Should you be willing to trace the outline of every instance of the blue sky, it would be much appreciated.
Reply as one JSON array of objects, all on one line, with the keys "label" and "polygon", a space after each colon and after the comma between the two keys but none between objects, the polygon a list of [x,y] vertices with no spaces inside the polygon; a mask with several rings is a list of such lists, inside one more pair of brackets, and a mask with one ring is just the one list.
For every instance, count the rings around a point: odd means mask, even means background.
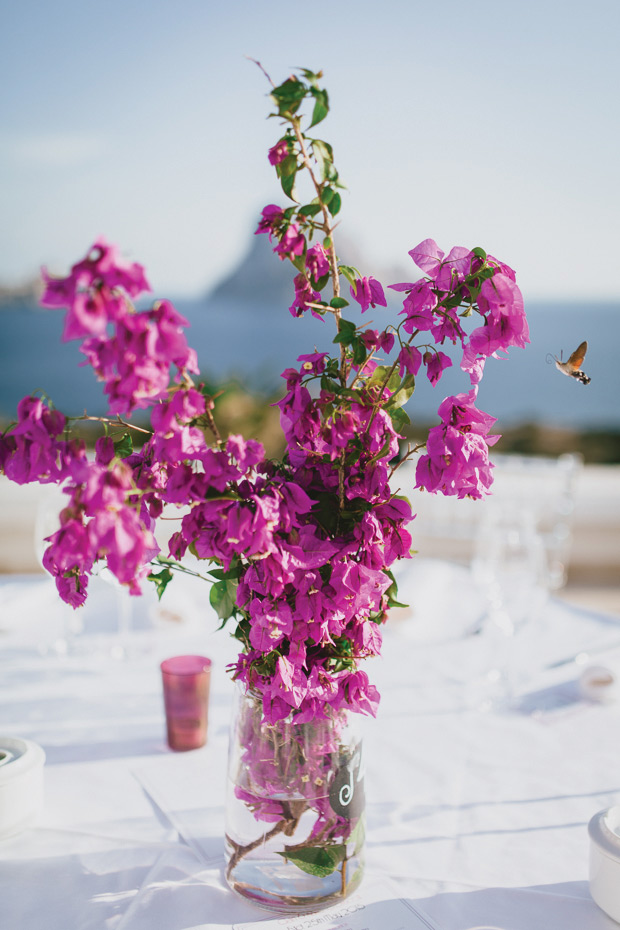
[{"label": "blue sky", "polygon": [[364,254],[366,274],[411,266],[406,252],[425,237],[434,237],[446,251],[454,244],[483,247],[515,268],[526,298],[617,299],[619,258],[620,72],[617,49],[620,26],[619,0],[518,0],[463,0],[355,2],[245,2],[108,0],[102,2],[0,0],[0,282],[16,283],[36,273],[41,263],[60,273],[81,257],[99,233],[118,243],[126,255],[145,264],[158,296],[202,293],[228,272],[247,250],[262,205],[284,200],[265,153],[279,135],[277,121],[268,119],[267,81],[244,56],[257,57],[278,83],[297,65],[323,70],[333,109],[320,133],[334,145],[337,166],[348,189],[344,197],[342,233]]}]

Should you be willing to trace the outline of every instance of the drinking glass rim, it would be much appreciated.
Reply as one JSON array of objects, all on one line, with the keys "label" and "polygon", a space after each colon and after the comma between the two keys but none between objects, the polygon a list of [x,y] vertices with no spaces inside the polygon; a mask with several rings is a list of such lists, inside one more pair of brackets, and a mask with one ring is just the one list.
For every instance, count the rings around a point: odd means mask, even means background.
[{"label": "drinking glass rim", "polygon": [[210,671],[213,662],[208,657],[197,655],[189,654],[170,657],[164,660],[160,664],[160,668],[163,674],[180,675],[194,675]]}]

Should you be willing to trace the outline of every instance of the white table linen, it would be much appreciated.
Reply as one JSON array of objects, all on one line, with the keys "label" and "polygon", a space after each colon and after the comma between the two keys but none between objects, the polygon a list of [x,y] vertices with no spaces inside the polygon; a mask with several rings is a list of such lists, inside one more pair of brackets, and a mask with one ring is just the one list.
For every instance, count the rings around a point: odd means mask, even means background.
[{"label": "white table linen", "polygon": [[[6,577],[0,585],[0,734],[36,740],[46,752],[44,809],[35,828],[0,842],[0,926],[18,930],[227,930],[234,924],[262,919],[267,915],[231,893],[223,880],[223,840],[228,720],[232,689],[225,667],[236,655],[236,645],[209,609],[205,585],[194,579],[176,579],[159,606],[153,596],[133,601],[136,632],[125,643],[126,658],[112,658],[115,592],[98,582],[83,615],[84,630],[66,655],[60,654],[65,620],[45,577]],[[368,801],[367,880],[382,879],[445,930],[493,927],[512,930],[606,930],[618,926],[593,903],[588,890],[588,820],[598,810],[620,802],[620,704],[586,701],[577,689],[580,669],[571,663],[548,669],[556,659],[610,643],[595,659],[620,665],[620,625],[615,620],[550,601],[541,617],[508,646],[519,662],[520,710],[480,712],[472,680],[492,666],[495,641],[485,634],[461,636],[480,611],[465,571],[449,564],[419,561],[402,576],[401,590],[415,606],[411,615],[397,614],[386,628],[383,656],[366,667],[383,696],[378,719],[366,724],[366,793]],[[208,744],[196,752],[174,754],[166,747],[159,660],[183,652],[198,652],[213,658]]]}]

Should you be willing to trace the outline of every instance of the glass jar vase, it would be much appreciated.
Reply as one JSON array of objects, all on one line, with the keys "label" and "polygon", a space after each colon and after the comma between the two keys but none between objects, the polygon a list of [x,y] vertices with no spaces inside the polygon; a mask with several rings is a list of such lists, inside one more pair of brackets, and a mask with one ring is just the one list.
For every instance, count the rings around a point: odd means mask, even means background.
[{"label": "glass jar vase", "polygon": [[260,905],[285,913],[308,913],[344,899],[362,880],[365,819],[362,749],[358,715],[340,709],[327,718],[298,723],[293,713],[274,724],[264,721],[261,697],[237,686],[230,738],[226,822],[226,879],[233,890]]}]

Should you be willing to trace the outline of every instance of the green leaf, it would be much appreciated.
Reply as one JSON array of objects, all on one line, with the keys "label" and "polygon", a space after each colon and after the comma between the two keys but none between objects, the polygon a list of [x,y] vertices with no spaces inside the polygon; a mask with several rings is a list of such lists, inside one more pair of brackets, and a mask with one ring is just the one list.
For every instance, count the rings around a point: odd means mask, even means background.
[{"label": "green leaf", "polygon": [[340,211],[342,203],[341,195],[336,192],[333,197],[330,201],[328,205],[328,209],[332,217],[336,216]]},{"label": "green leaf", "polygon": [[295,182],[298,169],[297,159],[295,155],[288,155],[277,167],[277,172],[280,178],[282,188],[285,194],[291,199],[297,201],[295,190]]},{"label": "green leaf", "polygon": [[303,206],[298,210],[298,214],[305,217],[312,217],[316,215],[321,212],[321,207],[319,203],[312,202],[312,203]]},{"label": "green leaf", "polygon": [[415,389],[415,377],[411,374],[407,374],[402,380],[398,389],[389,399],[385,405],[387,409],[402,407],[411,397]]},{"label": "green leaf", "polygon": [[389,412],[394,428],[397,433],[402,433],[406,426],[412,423],[409,416],[401,406],[400,408],[390,409]]},{"label": "green leaf", "polygon": [[321,378],[320,383],[322,390],[338,395],[340,392],[340,384],[336,381],[331,378],[327,377],[326,375],[322,375]]},{"label": "green leaf", "polygon": [[207,573],[217,580],[234,580],[239,578],[241,573],[241,564],[237,562],[233,564],[229,570],[219,569],[210,569]]},{"label": "green leaf", "polygon": [[297,157],[293,154],[289,154],[278,164],[277,168],[278,174],[282,177],[296,174],[298,168]]},{"label": "green leaf", "polygon": [[311,128],[319,123],[327,116],[329,109],[328,95],[326,90],[312,87],[311,92],[315,99],[315,104],[312,117],[312,120],[308,128]]},{"label": "green leaf", "polygon": [[396,607],[405,608],[410,605],[397,601],[398,589],[396,581],[392,572],[388,570],[384,570],[384,573],[391,579],[392,583],[385,593],[386,593],[388,600],[388,607]]},{"label": "green leaf", "polygon": [[273,89],[270,95],[272,99],[278,108],[278,112],[280,116],[292,115],[296,112],[306,95],[307,91],[306,85],[294,77],[289,77],[283,84],[278,87]]},{"label": "green leaf", "polygon": [[366,359],[368,355],[368,351],[365,344],[362,339],[358,337],[353,340],[352,344],[353,362],[357,365],[361,365]]},{"label": "green leaf", "polygon": [[323,140],[317,139],[310,139],[313,149],[317,147],[324,153],[324,157],[328,158],[329,160],[333,160],[333,149],[331,145]]},{"label": "green leaf", "polygon": [[237,583],[234,579],[219,581],[212,585],[210,593],[210,602],[220,619],[225,620],[229,618],[234,612],[235,606]]},{"label": "green leaf", "polygon": [[312,143],[313,154],[320,172],[320,180],[330,180],[332,172],[336,169],[333,168],[333,152],[330,145],[321,140],[315,139]]},{"label": "green leaf", "polygon": [[133,444],[131,434],[127,431],[117,440],[115,440],[113,444],[115,453],[118,458],[125,458],[132,454],[133,450]]},{"label": "green leaf", "polygon": [[325,164],[325,169],[324,176],[325,180],[328,180],[334,184],[338,182],[339,174],[332,161],[327,161]]},{"label": "green leaf", "polygon": [[330,275],[326,274],[317,280],[312,279],[315,287],[318,291],[322,291],[330,279]]},{"label": "green leaf", "polygon": [[147,576],[147,580],[151,581],[155,585],[158,598],[160,601],[167,586],[173,577],[172,571],[168,568],[164,568],[159,572],[152,572]]},{"label": "green leaf", "polygon": [[352,266],[344,265],[341,264],[339,267],[339,271],[344,275],[351,285],[353,285],[356,279],[362,277],[358,269]]},{"label": "green leaf", "polygon": [[328,205],[334,196],[336,191],[329,187],[325,187],[322,192],[322,199],[324,204]]},{"label": "green leaf", "polygon": [[339,320],[339,327],[338,332],[333,341],[334,343],[348,345],[354,340],[356,331],[356,324],[344,319]]},{"label": "green leaf", "polygon": [[345,299],[341,297],[333,297],[330,302],[330,306],[336,309],[342,309],[347,306],[349,306],[349,302]]},{"label": "green leaf", "polygon": [[296,179],[296,175],[292,175],[281,178],[281,187],[286,196],[297,203],[298,201],[295,184]]},{"label": "green leaf", "polygon": [[368,383],[371,384],[383,384],[389,376],[386,387],[392,392],[396,391],[400,384],[400,377],[397,370],[395,368],[390,375],[391,368],[386,366],[377,366]]},{"label": "green leaf", "polygon": [[386,405],[386,409],[398,408],[402,407],[411,397],[414,391],[414,387],[404,389],[400,389],[392,395]]},{"label": "green leaf", "polygon": [[482,247],[476,247],[471,250],[474,255],[478,257],[484,261],[486,261],[487,257],[487,253]]},{"label": "green leaf", "polygon": [[322,71],[315,73],[305,68],[301,67],[297,69],[313,87],[316,87],[317,81],[323,77]]},{"label": "green leaf", "polygon": [[346,856],[346,845],[322,847],[318,846],[299,847],[288,850],[286,846],[283,851],[277,853],[292,863],[305,873],[319,877],[325,877],[333,873]]}]

